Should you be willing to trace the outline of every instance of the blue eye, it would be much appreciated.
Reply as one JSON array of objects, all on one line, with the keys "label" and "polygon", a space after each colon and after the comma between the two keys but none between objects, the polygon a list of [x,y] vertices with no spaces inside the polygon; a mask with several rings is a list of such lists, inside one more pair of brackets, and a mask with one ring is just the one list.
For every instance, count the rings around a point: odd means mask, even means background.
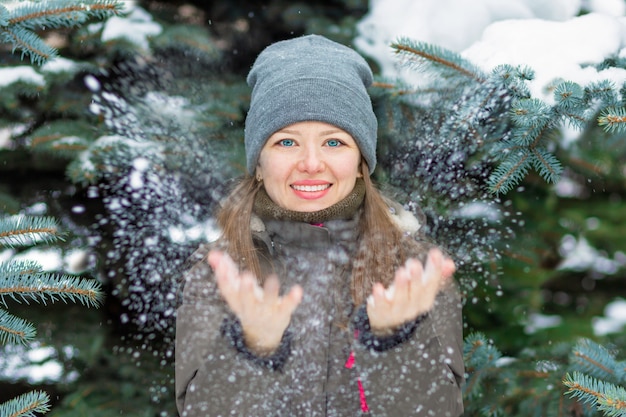
[{"label": "blue eye", "polygon": [[283,139],[279,141],[279,145],[286,147],[289,147],[294,146],[295,143],[294,140],[290,139]]},{"label": "blue eye", "polygon": [[337,147],[341,145],[342,143],[342,142],[336,139],[331,139],[327,141],[327,145],[330,147]]}]

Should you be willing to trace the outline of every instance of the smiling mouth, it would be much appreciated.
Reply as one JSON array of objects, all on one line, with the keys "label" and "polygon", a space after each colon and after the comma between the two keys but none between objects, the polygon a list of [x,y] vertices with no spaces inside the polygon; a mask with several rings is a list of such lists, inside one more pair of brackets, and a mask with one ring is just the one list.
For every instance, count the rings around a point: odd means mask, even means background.
[{"label": "smiling mouth", "polygon": [[323,191],[329,188],[333,184],[323,184],[321,185],[291,185],[292,188],[297,191],[306,192],[316,192]]}]

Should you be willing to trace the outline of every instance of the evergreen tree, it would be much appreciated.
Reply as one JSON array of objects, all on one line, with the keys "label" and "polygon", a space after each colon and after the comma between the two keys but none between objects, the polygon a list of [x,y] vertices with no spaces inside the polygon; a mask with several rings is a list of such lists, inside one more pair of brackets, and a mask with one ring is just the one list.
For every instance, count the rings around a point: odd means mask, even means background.
[{"label": "evergreen tree", "polygon": [[[429,219],[427,233],[448,246],[458,259],[462,287],[469,303],[465,311],[471,329],[485,327],[485,332],[468,332],[465,342],[469,378],[465,393],[467,415],[562,415],[572,409],[580,415],[594,415],[596,398],[617,398],[624,380],[592,371],[575,358],[580,346],[540,336],[525,337],[520,320],[506,294],[523,280],[529,285],[517,293],[525,310],[541,309],[537,288],[557,278],[553,251],[559,237],[571,230],[562,225],[563,219],[581,222],[579,212],[595,210],[598,217],[609,218],[613,229],[594,238],[623,248],[624,205],[569,198],[563,205],[569,216],[544,216],[560,202],[549,187],[560,179],[591,172],[603,187],[618,190],[623,181],[625,87],[601,83],[581,86],[565,81],[554,86],[555,98],[553,105],[531,96],[526,84],[533,77],[533,69],[503,65],[488,74],[454,53],[435,46],[403,39],[393,45],[400,58],[415,70],[434,74],[433,84],[416,89],[393,80],[380,80],[372,91],[381,128],[379,163],[375,177],[410,208],[422,207]],[[2,88],[0,121],[9,126],[17,149],[27,149],[39,164],[56,163],[80,191],[104,203],[104,211],[94,219],[92,249],[101,255],[100,273],[114,286],[113,295],[121,301],[123,314],[143,331],[134,334],[142,348],[153,350],[155,335],[164,336],[166,348],[154,354],[163,364],[171,361],[172,322],[177,290],[174,279],[187,255],[212,232],[211,213],[230,185],[227,179],[243,172],[242,125],[249,97],[244,74],[257,50],[244,51],[241,45],[257,42],[259,47],[274,39],[313,31],[347,43],[353,36],[347,18],[338,32],[329,22],[332,14],[319,12],[326,6],[273,1],[271,5],[255,8],[255,19],[242,20],[257,27],[217,41],[210,27],[160,15],[161,32],[147,38],[148,49],[124,38],[100,41],[105,25],[75,28],[64,51],[82,62],[71,70],[57,72],[35,69],[45,82],[22,79]],[[564,122],[579,128],[585,140],[567,150],[561,145],[559,126]],[[515,259],[529,259],[523,268],[518,263],[506,270],[529,268],[531,277],[501,272]],[[590,358],[608,357],[602,345],[584,342]],[[625,67],[622,59],[607,59],[602,66]],[[262,39],[258,27],[277,29],[282,28]],[[138,14],[136,18],[149,25],[158,21]],[[523,223],[531,237],[519,238]],[[504,331],[491,323],[498,320],[508,326]],[[524,209],[542,220],[519,214]],[[228,4],[228,13],[236,13],[237,6]],[[523,188],[532,190],[531,195],[516,192]],[[3,159],[6,167],[12,165],[11,157]],[[39,6],[51,7],[52,2],[41,2]],[[68,399],[88,397],[78,393]],[[236,43],[237,35],[247,41]]]},{"label": "evergreen tree", "polygon": [[[93,18],[102,19],[119,12],[120,4],[116,1],[107,0],[79,1],[59,1],[53,2],[21,2],[17,4],[0,4],[0,42],[12,45],[13,51],[20,50],[23,56],[29,56],[32,63],[42,64],[58,56],[57,50],[47,45],[36,32],[46,28],[68,28],[81,26]],[[32,261],[11,261],[0,265],[0,304],[8,307],[7,298],[19,303],[37,302],[44,304],[59,302],[78,302],[87,306],[98,307],[102,302],[101,284],[94,280],[88,280],[66,274],[45,273],[39,263]],[[11,248],[52,243],[60,239],[57,221],[49,217],[32,217],[3,215],[0,219],[0,248]],[[19,396],[0,405],[0,415],[10,417],[25,417],[48,413],[50,409],[50,398],[45,392],[36,390]],[[4,308],[0,308],[0,343],[5,344],[27,344],[34,340],[36,333],[34,325],[12,314]]]},{"label": "evergreen tree", "polygon": [[[99,282],[92,280],[86,280],[65,274],[56,274],[43,272],[41,266],[33,261],[11,261],[0,265],[0,303],[7,307],[7,298],[20,302],[34,301],[44,304],[61,301],[66,302],[79,302],[87,306],[100,306],[102,295]],[[2,216],[0,220],[0,248],[11,248],[36,244],[53,242],[60,238],[56,221],[48,217]],[[49,398],[46,393],[39,391],[32,391],[0,405],[0,416],[25,417],[49,411]],[[5,344],[27,344],[35,338],[36,330],[32,324],[10,313],[6,309],[0,308],[0,343]]]},{"label": "evergreen tree", "polygon": [[[506,194],[523,181],[532,168],[548,183],[556,182],[563,170],[562,164],[550,149],[560,149],[559,127],[565,122],[582,130],[600,126],[609,137],[608,143],[622,140],[626,131],[625,85],[616,87],[606,80],[583,87],[565,80],[554,87],[555,101],[552,106],[532,96],[524,82],[532,79],[532,69],[503,65],[486,74],[457,54],[433,45],[402,39],[392,46],[408,66],[435,74],[432,83],[412,92],[400,84],[380,83],[384,89],[392,88],[395,99],[384,108],[385,122],[394,127],[385,144],[388,182],[406,185],[407,178],[416,178],[410,186],[423,199],[437,199],[446,209],[446,221],[457,223],[435,231],[444,242],[456,242],[448,236],[468,227],[461,215],[457,220],[452,214],[465,204],[480,199],[489,200],[483,192]],[[567,344],[522,350],[517,357],[507,359],[479,332],[465,338],[465,360],[469,374],[465,394],[467,415],[495,416],[562,415],[573,409],[579,409],[583,415],[591,415],[595,408],[607,416],[625,416],[623,364],[617,362],[602,346],[585,339],[573,348]],[[407,129],[408,122],[413,134],[403,135],[398,132]],[[411,149],[421,146],[429,151],[412,153]],[[428,131],[420,123],[433,124],[437,127]],[[444,183],[431,180],[433,176],[447,178]],[[418,115],[406,120],[406,112],[414,112]],[[599,135],[594,140],[608,140]],[[468,230],[478,230],[474,223]],[[498,392],[496,399],[488,392]],[[567,395],[561,380],[568,388]]]}]

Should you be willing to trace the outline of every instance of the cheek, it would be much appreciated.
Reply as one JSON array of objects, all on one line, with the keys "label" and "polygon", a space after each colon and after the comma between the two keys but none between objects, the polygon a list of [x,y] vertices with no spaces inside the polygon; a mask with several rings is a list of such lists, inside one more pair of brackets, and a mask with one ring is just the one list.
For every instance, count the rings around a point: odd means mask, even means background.
[{"label": "cheek", "polygon": [[289,161],[279,157],[268,155],[270,156],[261,157],[259,160],[259,164],[257,170],[262,176],[265,182],[274,181],[278,181],[283,180],[287,177],[290,170]]},{"label": "cheek", "polygon": [[343,177],[358,177],[362,175],[360,175],[361,167],[361,161],[360,154],[352,157],[349,161],[343,160],[343,162],[339,165],[341,173]]}]

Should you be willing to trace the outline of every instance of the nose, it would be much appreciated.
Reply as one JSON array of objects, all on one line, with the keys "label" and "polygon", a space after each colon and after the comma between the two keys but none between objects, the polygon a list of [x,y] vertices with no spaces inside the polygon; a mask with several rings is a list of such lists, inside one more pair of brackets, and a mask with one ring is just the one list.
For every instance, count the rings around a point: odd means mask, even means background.
[{"label": "nose", "polygon": [[298,164],[298,169],[303,172],[310,173],[318,173],[324,170],[325,164],[322,156],[320,150],[315,147],[304,147],[302,151],[301,158]]}]

